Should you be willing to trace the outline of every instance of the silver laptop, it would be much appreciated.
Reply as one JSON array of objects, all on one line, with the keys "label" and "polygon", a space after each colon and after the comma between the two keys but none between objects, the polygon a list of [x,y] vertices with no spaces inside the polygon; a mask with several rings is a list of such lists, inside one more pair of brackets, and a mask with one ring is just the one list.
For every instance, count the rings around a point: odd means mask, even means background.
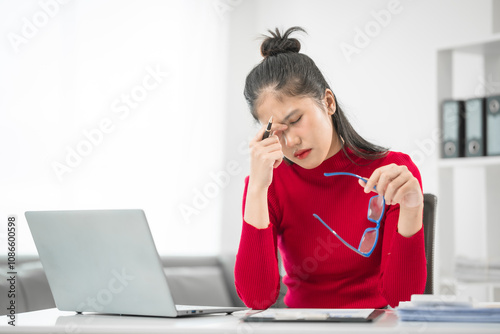
[{"label": "silver laptop", "polygon": [[82,210],[78,211],[27,211],[25,215],[51,289],[57,308],[62,311],[89,312],[116,314],[173,317],[211,313],[231,313],[246,308],[238,307],[223,307],[175,305],[143,210]]}]

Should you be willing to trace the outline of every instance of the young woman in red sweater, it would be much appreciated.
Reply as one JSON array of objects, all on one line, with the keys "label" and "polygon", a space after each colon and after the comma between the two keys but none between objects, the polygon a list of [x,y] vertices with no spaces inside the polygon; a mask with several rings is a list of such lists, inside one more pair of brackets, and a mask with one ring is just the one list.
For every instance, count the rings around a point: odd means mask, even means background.
[{"label": "young woman in red sweater", "polygon": [[[252,114],[263,126],[250,143],[251,160],[250,175],[246,178],[243,200],[243,227],[235,268],[235,283],[239,296],[247,306],[256,309],[266,309],[276,302],[281,287],[277,253],[279,249],[285,271],[283,282],[288,288],[283,302],[290,308],[381,308],[389,305],[395,307],[401,301],[409,300],[412,294],[423,293],[426,281],[426,264],[422,223],[423,201],[421,178],[417,168],[406,154],[389,151],[366,141],[352,128],[328,84],[314,62],[306,55],[299,53],[300,43],[288,35],[303,28],[294,26],[282,34],[276,29],[260,46],[264,59],[247,75],[244,93]],[[273,119],[270,137],[262,139],[271,115]]]}]

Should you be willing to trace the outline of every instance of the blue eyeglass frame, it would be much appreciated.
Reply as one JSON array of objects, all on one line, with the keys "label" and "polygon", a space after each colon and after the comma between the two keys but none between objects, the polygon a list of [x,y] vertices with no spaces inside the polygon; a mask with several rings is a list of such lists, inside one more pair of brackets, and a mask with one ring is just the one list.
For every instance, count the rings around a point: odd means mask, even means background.
[{"label": "blue eyeglass frame", "polygon": [[[315,213],[312,215],[317,219],[345,245],[357,253],[364,257],[369,257],[373,252],[378,242],[380,223],[384,215],[385,211],[385,200],[382,195],[382,210],[379,219],[377,220],[370,218],[370,208],[372,201],[377,199],[381,195],[376,195],[371,197],[369,202],[367,215],[367,219],[372,222],[376,224],[376,227],[370,227],[366,228],[357,249],[352,246],[342,238]],[[360,251],[361,245],[365,237],[366,233],[376,230],[376,235],[374,244],[369,252],[364,252]],[[367,182],[366,179],[358,175],[352,173],[342,172],[337,172],[333,173],[324,173],[325,178],[326,177],[338,175],[345,175],[352,176]],[[376,187],[373,188],[376,190]]]}]

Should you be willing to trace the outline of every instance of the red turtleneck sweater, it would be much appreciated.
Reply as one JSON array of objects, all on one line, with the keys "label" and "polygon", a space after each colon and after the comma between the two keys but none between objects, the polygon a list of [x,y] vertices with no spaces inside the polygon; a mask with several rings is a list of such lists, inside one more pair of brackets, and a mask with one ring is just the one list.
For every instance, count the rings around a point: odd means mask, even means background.
[{"label": "red turtleneck sweater", "polygon": [[[380,308],[388,305],[395,307],[401,301],[410,300],[411,295],[424,292],[426,280],[426,265],[423,229],[407,239],[398,233],[397,228],[399,213],[399,205],[387,206],[380,228],[378,242],[371,256],[366,258],[356,253],[347,247],[312,215],[316,213],[342,238],[357,248],[366,227],[375,227],[374,223],[367,220],[368,201],[375,193],[365,194],[357,179],[350,176],[323,176],[324,172],[349,172],[368,178],[376,168],[393,163],[406,166],[421,183],[420,173],[407,154],[390,151],[386,157],[371,161],[348,154],[358,165],[353,164],[342,150],[316,168],[307,170],[295,164],[289,165],[284,162],[274,170],[273,181],[268,190],[268,201],[270,224],[267,229],[258,229],[243,221],[242,233],[235,268],[235,283],[238,294],[247,306],[256,309],[266,309],[277,300],[280,283],[277,255],[277,247],[281,254],[285,271],[283,282],[289,288],[283,302],[290,308]],[[243,199],[243,213],[248,184],[247,176]]]}]

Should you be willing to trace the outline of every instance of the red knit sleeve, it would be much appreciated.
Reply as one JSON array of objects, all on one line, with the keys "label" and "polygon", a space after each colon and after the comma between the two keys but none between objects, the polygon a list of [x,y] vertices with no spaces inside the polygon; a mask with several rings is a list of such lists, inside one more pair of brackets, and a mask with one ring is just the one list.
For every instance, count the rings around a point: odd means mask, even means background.
[{"label": "red knit sleeve", "polygon": [[[397,228],[400,209],[399,205],[391,205],[387,211],[384,226],[382,253],[380,289],[382,295],[393,308],[398,305],[400,301],[409,301],[412,294],[420,294],[424,292],[425,288],[427,272],[426,268],[425,247],[425,243],[423,227],[414,235],[407,238],[398,233]],[[390,162],[400,165],[406,165],[415,178],[417,178],[422,190],[422,183],[420,173],[417,168],[408,155],[400,153],[390,153],[392,154],[389,158]]]},{"label": "red knit sleeve", "polygon": [[[246,306],[255,309],[265,309],[274,304],[278,297],[280,285],[280,281],[277,257],[277,223],[275,202],[268,199],[271,225],[265,229],[258,229],[244,221],[235,265],[235,284],[237,292],[239,296]],[[247,177],[245,181],[245,188],[243,198],[243,214],[244,212],[249,178]],[[272,185],[268,190],[272,193]]]}]

